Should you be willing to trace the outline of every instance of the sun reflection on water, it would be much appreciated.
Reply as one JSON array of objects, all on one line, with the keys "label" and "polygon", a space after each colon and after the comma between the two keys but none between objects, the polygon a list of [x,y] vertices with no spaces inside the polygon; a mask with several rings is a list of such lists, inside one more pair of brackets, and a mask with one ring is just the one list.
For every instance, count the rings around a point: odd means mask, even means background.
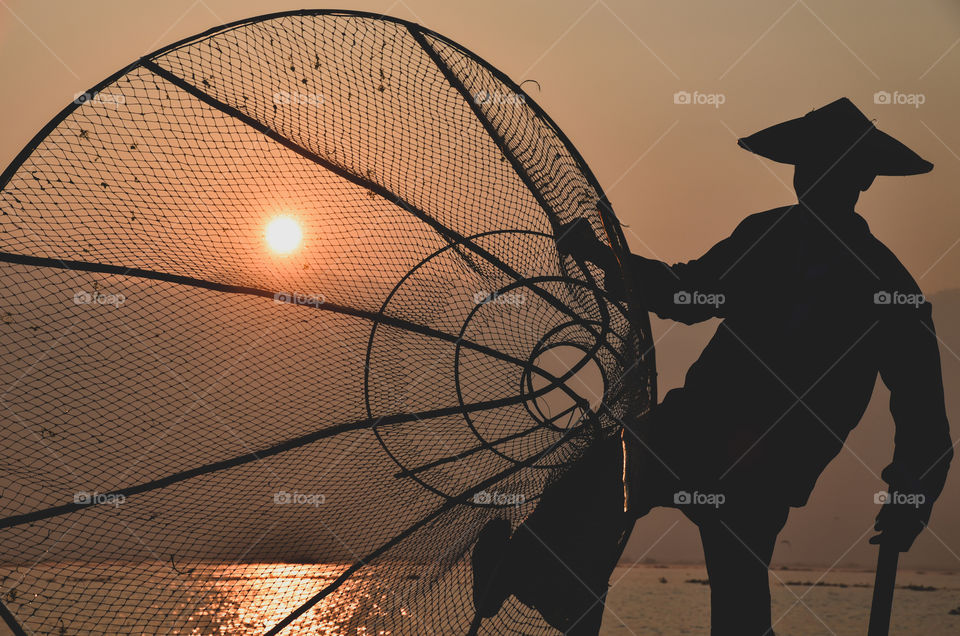
[{"label": "sun reflection on water", "polygon": [[[188,618],[190,627],[172,632],[182,634],[211,634],[262,633],[275,625],[340,574],[346,565],[263,564],[222,565],[206,569],[202,578],[195,579],[190,591],[206,602],[194,606]],[[296,631],[303,633],[351,636],[388,636],[394,632],[374,627],[392,613],[405,619],[412,619],[410,610],[402,606],[389,590],[379,586],[374,571],[350,578],[333,594],[309,611],[295,623]],[[304,585],[305,580],[315,580],[317,585]]]}]

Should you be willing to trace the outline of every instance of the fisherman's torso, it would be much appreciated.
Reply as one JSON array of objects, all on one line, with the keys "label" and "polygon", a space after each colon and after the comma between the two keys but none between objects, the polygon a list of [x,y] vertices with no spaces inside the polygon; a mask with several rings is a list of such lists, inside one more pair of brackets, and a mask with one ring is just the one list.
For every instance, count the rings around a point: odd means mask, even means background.
[{"label": "fisherman's torso", "polygon": [[914,291],[888,253],[870,233],[866,222],[856,214],[828,226],[803,209],[780,209],[756,215],[755,227],[743,240],[741,260],[722,277],[717,289],[723,294],[723,322],[699,359],[689,370],[684,388],[664,400],[698,421],[704,442],[710,444],[715,463],[708,471],[732,484],[763,484],[781,491],[794,506],[804,503],[819,473],[841,449],[847,434],[859,421],[872,395],[883,353],[880,324],[886,292],[899,303]]}]

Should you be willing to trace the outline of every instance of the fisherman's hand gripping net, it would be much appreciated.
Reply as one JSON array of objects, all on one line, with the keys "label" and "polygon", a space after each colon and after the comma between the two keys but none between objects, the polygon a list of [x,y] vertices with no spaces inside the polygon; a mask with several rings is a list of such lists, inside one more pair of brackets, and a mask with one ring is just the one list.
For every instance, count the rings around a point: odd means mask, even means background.
[{"label": "fisherman's hand gripping net", "polygon": [[[652,379],[647,318],[605,287],[603,272],[556,252],[558,227],[581,217],[620,256],[623,237],[595,179],[560,130],[512,81],[457,44],[413,24],[366,14],[302,11],[256,18],[212,30],[142,58],[77,99],[38,134],[0,178],[0,316],[0,348],[4,443],[0,463],[0,593],[7,617],[31,633],[260,633],[289,626],[289,633],[382,634],[466,633],[474,621],[469,553],[481,526],[498,515],[517,525],[537,506],[539,496],[591,443],[617,433],[622,417],[649,409]],[[480,633],[548,633],[538,613],[511,598],[498,615],[479,624]],[[289,217],[303,232],[298,247],[287,256],[273,253],[263,231],[274,217]]]}]

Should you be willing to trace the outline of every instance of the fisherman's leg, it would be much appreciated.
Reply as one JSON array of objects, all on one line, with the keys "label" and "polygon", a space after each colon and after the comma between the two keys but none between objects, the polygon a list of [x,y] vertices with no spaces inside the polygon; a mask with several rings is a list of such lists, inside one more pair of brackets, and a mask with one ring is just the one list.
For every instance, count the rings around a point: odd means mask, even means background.
[{"label": "fisherman's leg", "polygon": [[642,517],[653,508],[659,506],[673,506],[675,493],[688,489],[689,482],[698,480],[697,476],[707,463],[703,450],[690,441],[703,438],[702,434],[694,429],[691,420],[703,419],[692,413],[681,389],[674,389],[667,394],[663,401],[643,417],[627,421],[622,434],[624,458],[624,482],[627,506],[635,518]]},{"label": "fisherman's leg", "polygon": [[698,521],[711,590],[711,636],[772,636],[768,566],[776,543],[776,539],[786,520],[789,508],[780,504],[758,510],[742,507],[736,510],[723,510]]},{"label": "fisherman's leg", "polygon": [[[505,598],[512,594],[525,604],[538,610],[551,625],[570,634],[595,634],[598,630],[609,578],[624,548],[633,520],[623,512],[622,457],[619,438],[613,437],[596,444],[555,483],[545,491],[538,506],[507,542],[494,540],[479,542],[474,554],[475,563],[489,563],[488,559],[497,559],[500,565],[492,581],[475,580],[475,594],[488,594],[478,605],[488,615],[497,611]],[[483,530],[495,537],[503,533],[492,524]]]}]

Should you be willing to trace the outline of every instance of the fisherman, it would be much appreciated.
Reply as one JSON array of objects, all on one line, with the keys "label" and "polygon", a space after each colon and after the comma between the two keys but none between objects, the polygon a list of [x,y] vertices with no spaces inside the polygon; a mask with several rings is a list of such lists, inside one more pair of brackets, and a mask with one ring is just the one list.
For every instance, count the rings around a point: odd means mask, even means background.
[{"label": "fisherman", "polygon": [[[599,629],[606,584],[635,519],[659,505],[679,508],[699,527],[711,589],[711,635],[772,635],[768,565],[791,508],[805,505],[820,474],[839,452],[869,403],[878,373],[891,392],[890,409],[896,426],[894,459],[880,474],[892,496],[876,518],[874,542],[906,552],[928,522],[934,502],[941,492],[953,453],[945,408],[939,353],[930,305],[907,270],[853,209],[859,196],[880,175],[913,175],[929,172],[933,165],[878,128],[848,99],[842,98],[804,116],[772,126],[738,141],[742,148],[777,162],[794,165],[795,204],[748,216],[733,232],[698,259],[672,266],[631,254],[626,262],[644,305],[662,318],[692,324],[712,318],[723,319],[715,334],[687,374],[683,387],[671,390],[647,416],[623,428],[623,450],[626,514],[605,496],[570,503],[564,492],[617,488],[612,472],[601,468],[619,458],[619,448],[599,445],[584,462],[545,494],[540,507],[511,535],[509,527],[493,521],[482,531],[474,553],[475,598],[480,615],[494,615],[511,593],[567,634],[595,634]],[[583,222],[564,227],[558,240],[559,251],[598,264],[612,281],[621,277],[617,259]]]}]

